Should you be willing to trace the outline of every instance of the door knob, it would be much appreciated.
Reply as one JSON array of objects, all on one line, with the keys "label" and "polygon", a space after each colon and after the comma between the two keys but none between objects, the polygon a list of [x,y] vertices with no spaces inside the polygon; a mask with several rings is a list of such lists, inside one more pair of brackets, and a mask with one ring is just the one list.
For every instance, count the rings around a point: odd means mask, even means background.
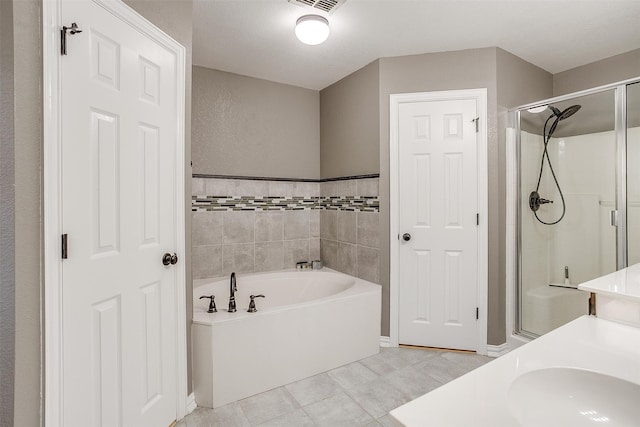
[{"label": "door knob", "polygon": [[402,237],[404,241],[408,241],[411,240],[411,235],[408,233],[404,233]]},{"label": "door knob", "polygon": [[178,260],[178,257],[176,253],[172,254],[168,253],[165,253],[162,258],[162,262],[164,266],[173,265],[177,264]]},{"label": "door knob", "polygon": [[165,266],[167,266],[171,264],[172,259],[172,255],[169,253],[165,253],[162,257],[162,264]]}]

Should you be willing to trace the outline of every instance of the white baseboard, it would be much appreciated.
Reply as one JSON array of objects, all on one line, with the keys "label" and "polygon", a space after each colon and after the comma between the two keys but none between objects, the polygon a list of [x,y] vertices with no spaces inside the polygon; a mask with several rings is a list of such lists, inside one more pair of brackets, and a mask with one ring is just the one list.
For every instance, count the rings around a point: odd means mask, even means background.
[{"label": "white baseboard", "polygon": [[508,353],[509,351],[509,347],[507,343],[504,343],[500,345],[487,345],[487,356],[492,357],[499,357]]},{"label": "white baseboard", "polygon": [[187,396],[186,407],[186,415],[190,414],[191,413],[196,409],[197,405],[194,393],[192,393]]},{"label": "white baseboard", "polygon": [[380,347],[391,347],[390,341],[390,337],[386,336],[381,336],[380,339]]}]

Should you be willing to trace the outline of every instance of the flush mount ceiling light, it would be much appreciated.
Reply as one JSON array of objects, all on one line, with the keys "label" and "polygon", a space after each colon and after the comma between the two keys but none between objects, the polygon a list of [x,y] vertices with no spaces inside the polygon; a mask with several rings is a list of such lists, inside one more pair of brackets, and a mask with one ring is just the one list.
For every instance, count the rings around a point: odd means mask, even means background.
[{"label": "flush mount ceiling light", "polygon": [[327,19],[318,15],[304,15],[297,20],[295,29],[295,33],[298,39],[302,42],[309,45],[317,45],[322,43],[328,38],[330,30],[329,29],[329,23]]}]

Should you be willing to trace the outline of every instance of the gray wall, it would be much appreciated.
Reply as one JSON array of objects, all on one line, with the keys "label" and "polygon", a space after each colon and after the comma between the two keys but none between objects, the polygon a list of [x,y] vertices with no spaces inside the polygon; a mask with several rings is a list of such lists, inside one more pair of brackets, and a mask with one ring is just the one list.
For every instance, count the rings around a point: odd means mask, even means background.
[{"label": "gray wall", "polygon": [[0,3],[0,258],[2,262],[0,266],[0,385],[0,426],[13,426],[14,384],[15,297],[14,240],[14,212],[15,206],[14,185],[14,101],[13,82],[14,78],[13,67],[13,3],[4,1]]},{"label": "gray wall", "polygon": [[[390,248],[389,235],[389,95],[397,93],[422,92],[464,89],[487,88],[488,100],[488,134],[489,240],[489,300],[498,299],[500,294],[499,276],[502,265],[499,258],[498,236],[501,225],[498,221],[498,214],[500,207],[498,173],[499,160],[498,155],[497,120],[496,49],[491,48],[478,49],[380,59],[380,204],[381,226],[381,280],[383,287],[383,335],[389,335],[389,252]],[[490,344],[504,344],[504,329],[500,330],[500,325],[505,323],[503,319],[497,319],[496,313],[490,313],[488,327]]]},{"label": "gray wall", "polygon": [[186,291],[187,349],[188,393],[192,393],[191,336],[192,302],[192,293],[191,280],[192,276],[191,263],[187,261],[191,259],[191,146],[192,72],[192,33],[193,25],[192,20],[193,0],[164,0],[160,2],[152,0],[124,0],[129,6],[177,41],[186,48],[185,81],[185,195],[185,252],[184,256],[186,272]]},{"label": "gray wall", "polygon": [[553,78],[553,96],[557,96],[624,80],[634,78],[640,76],[640,48],[632,51],[571,69],[554,75]]},{"label": "gray wall", "polygon": [[13,4],[14,50],[14,100],[15,210],[15,370],[14,405],[14,426],[36,426],[41,424],[40,413],[43,403],[41,399],[41,369],[42,353],[40,324],[41,320],[42,212],[42,178],[41,174],[42,166],[42,63],[41,0],[15,0]]},{"label": "gray wall", "polygon": [[[373,152],[379,156],[380,186],[380,280],[383,286],[382,335],[389,335],[389,147],[389,95],[395,93],[481,88],[488,88],[489,238],[489,290],[488,343],[500,344],[505,342],[505,191],[505,169],[504,136],[508,108],[551,96],[552,75],[501,49],[486,48],[460,51],[380,59],[321,91],[321,165],[323,177],[351,175],[377,171],[369,166],[370,156],[353,153]],[[379,133],[371,137],[371,127],[379,122]],[[370,117],[375,108],[379,109],[377,118]],[[377,106],[370,105],[377,99]]]},{"label": "gray wall", "polygon": [[321,178],[328,178],[370,174],[379,172],[379,84],[379,61],[377,60],[326,88],[320,92],[320,156]]},{"label": "gray wall", "polygon": [[506,338],[506,319],[506,272],[505,268],[508,257],[515,257],[515,254],[506,254],[506,155],[505,151],[506,137],[505,130],[508,124],[508,110],[513,107],[548,98],[552,96],[552,75],[546,71],[508,52],[498,48],[496,52],[497,74],[498,147],[498,186],[497,190],[499,203],[497,220],[499,225],[497,238],[499,263],[498,276],[498,286],[495,291],[495,298],[489,298],[489,314],[493,328],[489,330],[490,342],[494,344],[504,342]]},{"label": "gray wall", "polygon": [[194,173],[203,174],[289,178],[320,178],[319,103],[319,92],[312,90],[195,66],[193,70],[193,141],[192,152]]}]

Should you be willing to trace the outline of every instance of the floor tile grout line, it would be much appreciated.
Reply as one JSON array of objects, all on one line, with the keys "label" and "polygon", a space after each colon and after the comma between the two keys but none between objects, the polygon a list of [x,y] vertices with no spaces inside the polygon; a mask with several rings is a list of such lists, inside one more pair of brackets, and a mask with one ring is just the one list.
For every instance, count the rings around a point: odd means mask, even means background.
[{"label": "floor tile grout line", "polygon": [[[239,403],[239,401],[237,401],[237,406],[239,410],[244,417],[244,418],[247,422],[249,425],[253,426],[252,422],[249,419],[249,418],[244,411],[242,407]],[[214,410],[215,412],[215,409]]]},{"label": "floor tile grout line", "polygon": [[[335,382],[336,382],[341,389],[344,394],[361,409],[374,420],[376,420],[375,416],[367,411],[353,396],[349,394],[348,389],[344,387],[331,378]],[[360,385],[368,384],[377,379],[381,377],[381,376],[367,367],[361,363],[362,359],[352,363],[358,363],[366,369],[373,373],[376,377],[376,378],[361,384]]]},{"label": "floor tile grout line", "polygon": [[[258,427],[261,425],[279,418],[285,415],[290,414],[301,408],[301,406],[294,396],[289,393],[285,386],[280,386],[255,395],[253,396],[249,396],[247,399],[251,397],[258,396],[265,393],[279,389],[282,389],[285,394],[290,398],[297,407],[290,411],[283,413],[271,418],[264,420],[258,424],[252,423],[245,414],[245,416],[251,425],[253,427]],[[239,404],[241,411],[242,408]]]},{"label": "floor tile grout line", "polygon": [[[324,398],[303,406],[287,388],[286,385],[277,388],[282,388],[289,401],[293,403],[294,409],[262,422],[263,424],[281,417],[285,417],[301,409],[312,425],[317,425],[307,410],[309,406],[332,397],[341,392],[353,403],[377,423],[380,418],[387,416],[389,412],[377,417],[367,411],[357,398],[348,391],[380,379],[385,380],[394,373],[406,368],[415,369],[417,365],[427,363],[435,358],[437,358],[444,363],[443,368],[447,371],[459,365],[455,359],[451,360],[443,356],[447,351],[439,351],[434,356],[432,352],[423,352],[428,357],[422,357],[418,358],[414,357],[406,358],[398,355],[404,353],[401,349],[382,349],[381,347],[380,352],[367,358],[362,359],[340,367],[345,367],[356,363],[376,377],[370,380],[349,388],[342,385],[327,373],[333,370],[325,372],[335,388],[335,392]],[[460,375],[456,374],[456,376],[448,381],[444,382],[432,376],[427,370],[423,373],[433,380],[439,387],[470,371],[484,365],[487,361],[481,358],[481,362],[478,366],[465,364],[462,367],[464,372],[457,370]],[[378,356],[381,362],[389,366],[391,370],[383,374],[380,374],[362,363],[364,360]],[[393,364],[388,363],[391,360],[381,354],[388,352],[391,357],[398,357],[408,364],[400,368]],[[248,418],[241,405],[238,402],[236,405],[240,413],[251,426],[255,427],[262,424],[253,424]],[[404,395],[410,397],[410,395],[404,392],[392,383],[387,384],[392,387]],[[190,427],[190,423],[189,418],[185,420],[185,426]],[[474,360],[474,355],[469,356]],[[212,412],[217,412],[213,408]]]},{"label": "floor tile grout line", "polygon": [[[312,405],[310,404],[309,404],[305,406],[301,406],[301,408],[307,417],[315,427],[316,426],[318,425],[316,423],[311,416],[304,407]],[[325,399],[320,400],[321,401]],[[313,402],[316,403],[318,402]]]}]

